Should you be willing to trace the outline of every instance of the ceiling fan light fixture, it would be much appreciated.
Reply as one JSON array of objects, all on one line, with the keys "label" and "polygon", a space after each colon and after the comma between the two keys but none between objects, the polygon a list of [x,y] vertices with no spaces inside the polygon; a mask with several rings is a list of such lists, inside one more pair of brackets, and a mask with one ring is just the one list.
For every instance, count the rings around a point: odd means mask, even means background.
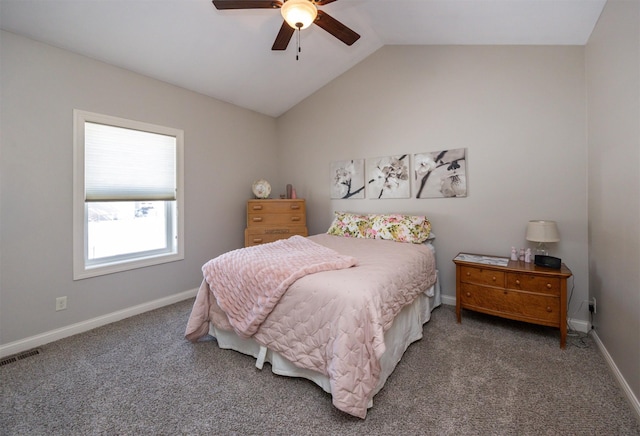
[{"label": "ceiling fan light fixture", "polygon": [[318,12],[315,4],[308,0],[286,0],[281,8],[281,12],[284,19],[288,24],[290,26],[295,29],[305,29],[311,25],[315,20]]}]

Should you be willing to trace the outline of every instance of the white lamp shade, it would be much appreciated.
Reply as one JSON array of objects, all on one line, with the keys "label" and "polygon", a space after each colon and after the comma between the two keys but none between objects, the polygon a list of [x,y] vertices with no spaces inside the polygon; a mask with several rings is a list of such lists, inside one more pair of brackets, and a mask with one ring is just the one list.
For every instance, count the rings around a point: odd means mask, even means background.
[{"label": "white lamp shade", "polygon": [[530,241],[543,243],[556,242],[560,241],[560,239],[557,225],[555,221],[539,220],[533,220],[528,222],[526,234],[526,240]]},{"label": "white lamp shade", "polygon": [[288,24],[290,26],[295,29],[305,29],[313,23],[317,15],[317,9],[315,5],[308,0],[288,0],[281,6],[281,13],[284,19]]}]

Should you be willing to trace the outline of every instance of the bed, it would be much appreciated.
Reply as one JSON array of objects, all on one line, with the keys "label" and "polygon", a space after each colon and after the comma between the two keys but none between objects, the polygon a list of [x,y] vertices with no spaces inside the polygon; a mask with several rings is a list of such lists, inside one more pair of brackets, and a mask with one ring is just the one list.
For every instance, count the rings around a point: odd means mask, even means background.
[{"label": "bed", "polygon": [[[430,319],[431,311],[441,303],[430,222],[424,217],[401,215],[361,215],[337,213],[328,233],[306,237],[296,236],[264,245],[235,250],[212,260],[203,266],[203,278],[186,330],[186,338],[194,342],[208,334],[215,337],[219,346],[253,356],[259,369],[268,361],[273,372],[280,375],[307,378],[332,395],[334,407],[356,417],[365,418],[374,396],[380,390],[410,344],[423,336],[423,324]],[[246,290],[253,286],[266,288],[257,296]],[[306,249],[320,254],[318,258],[307,257]],[[278,279],[268,268],[277,268]],[[374,225],[380,216],[384,225]],[[283,270],[279,265],[292,265]]]}]

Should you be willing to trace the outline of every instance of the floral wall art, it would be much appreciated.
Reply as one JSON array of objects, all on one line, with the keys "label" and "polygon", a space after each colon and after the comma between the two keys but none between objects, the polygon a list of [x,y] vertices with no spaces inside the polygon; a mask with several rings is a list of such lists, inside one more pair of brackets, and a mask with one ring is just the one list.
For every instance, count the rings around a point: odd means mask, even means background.
[{"label": "floral wall art", "polygon": [[336,161],[331,163],[331,173],[332,177],[331,194],[331,198],[336,199],[346,199],[351,198],[362,199],[365,195],[364,159]]},{"label": "floral wall art", "polygon": [[467,148],[454,149],[419,153],[411,155],[407,154],[373,158],[345,160],[331,162],[331,199],[361,199],[365,198],[374,199],[425,198],[450,198],[467,196]]},{"label": "floral wall art", "polygon": [[466,197],[467,193],[466,165],[467,159],[467,148],[454,149],[415,154],[413,160],[414,167],[413,177],[415,198]]},{"label": "floral wall art", "polygon": [[366,194],[368,198],[373,199],[396,198],[410,198],[409,155],[405,154],[393,156],[374,158],[366,160]]}]

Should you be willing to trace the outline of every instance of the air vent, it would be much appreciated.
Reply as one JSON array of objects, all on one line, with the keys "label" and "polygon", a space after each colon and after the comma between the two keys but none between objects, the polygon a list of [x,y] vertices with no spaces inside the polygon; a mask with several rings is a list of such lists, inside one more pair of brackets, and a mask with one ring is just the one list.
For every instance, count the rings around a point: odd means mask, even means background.
[{"label": "air vent", "polygon": [[27,351],[11,356],[5,358],[1,360],[0,361],[0,366],[4,366],[18,361],[23,359],[37,355],[41,353],[41,349],[33,349],[28,351]]}]

